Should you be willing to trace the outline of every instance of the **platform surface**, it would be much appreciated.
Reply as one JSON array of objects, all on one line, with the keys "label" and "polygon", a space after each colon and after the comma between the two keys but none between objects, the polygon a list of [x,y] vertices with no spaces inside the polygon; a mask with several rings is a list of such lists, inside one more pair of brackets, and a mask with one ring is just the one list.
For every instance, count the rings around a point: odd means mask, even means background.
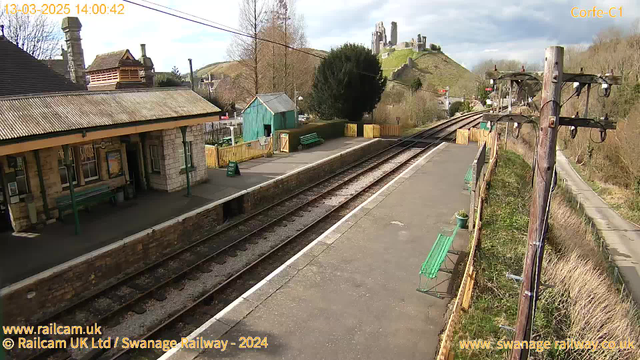
[{"label": "platform surface", "polygon": [[65,216],[65,223],[57,222],[35,232],[14,234],[10,232],[0,233],[0,288],[41,272],[163,222],[208,204],[288,173],[296,169],[372,140],[370,138],[344,138],[327,140],[324,144],[299,152],[287,154],[277,154],[270,158],[260,158],[240,163],[241,177],[226,178],[226,169],[208,169],[209,178],[208,182],[192,186],[192,197],[185,197],[186,189],[171,193],[152,191],[141,193],[135,198],[117,206],[103,204],[92,208],[91,212],[79,211],[81,235],[74,235],[74,224],[72,215]]},{"label": "platform surface", "polygon": [[[469,193],[464,184],[464,177],[477,152],[477,147],[443,144],[402,176],[315,241],[276,274],[259,284],[191,335],[197,338],[230,340],[226,351],[215,350],[197,351],[182,349],[165,354],[161,360],[220,359],[427,359],[436,357],[438,336],[444,326],[448,300],[439,299],[416,291],[419,279],[418,272],[439,232],[452,230],[455,225],[454,212],[469,207]],[[267,349],[246,350],[237,348],[241,336],[268,337]],[[459,230],[453,248],[467,250],[469,231]]]}]

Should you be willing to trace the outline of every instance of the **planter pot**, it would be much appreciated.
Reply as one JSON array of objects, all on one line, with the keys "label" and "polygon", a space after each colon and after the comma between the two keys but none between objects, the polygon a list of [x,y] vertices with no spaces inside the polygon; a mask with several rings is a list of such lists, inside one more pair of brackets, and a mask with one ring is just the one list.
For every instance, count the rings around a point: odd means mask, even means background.
[{"label": "planter pot", "polygon": [[459,228],[466,228],[467,226],[468,221],[469,217],[468,216],[464,217],[461,217],[456,214],[457,226],[458,224]]},{"label": "planter pot", "polygon": [[124,190],[122,189],[118,189],[116,193],[116,203],[119,204],[124,202]]}]

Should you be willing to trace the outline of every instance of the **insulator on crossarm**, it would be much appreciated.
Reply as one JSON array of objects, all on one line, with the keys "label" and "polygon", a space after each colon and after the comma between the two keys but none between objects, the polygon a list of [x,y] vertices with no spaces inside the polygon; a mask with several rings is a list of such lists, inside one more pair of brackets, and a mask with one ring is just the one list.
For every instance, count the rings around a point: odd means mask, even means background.
[{"label": "insulator on crossarm", "polygon": [[577,135],[578,130],[577,127],[573,126],[571,126],[570,131],[570,135],[572,139],[576,139],[575,138]]}]

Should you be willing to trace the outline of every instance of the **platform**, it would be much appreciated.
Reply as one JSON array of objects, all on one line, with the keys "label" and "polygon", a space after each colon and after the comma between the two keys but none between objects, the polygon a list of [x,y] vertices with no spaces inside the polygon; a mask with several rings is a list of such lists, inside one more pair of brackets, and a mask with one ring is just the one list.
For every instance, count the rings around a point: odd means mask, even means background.
[{"label": "platform", "polygon": [[361,138],[340,138],[327,141],[323,144],[303,151],[286,154],[277,154],[270,158],[260,158],[240,163],[241,176],[227,179],[225,169],[208,169],[209,181],[192,187],[192,197],[186,198],[184,190],[171,193],[152,191],[141,193],[135,198],[117,206],[105,204],[92,208],[91,212],[79,211],[81,235],[75,236],[72,216],[65,216],[66,222],[51,224],[36,232],[28,233],[0,233],[0,288],[16,282],[110,244],[128,236],[208,204],[283,175],[306,165],[311,164],[372,140]]},{"label": "platform", "polygon": [[[454,212],[469,207],[469,193],[464,184],[464,177],[477,152],[477,146],[442,144],[313,242],[272,274],[191,334],[191,338],[230,340],[226,351],[215,350],[199,351],[183,349],[174,349],[166,353],[160,360],[206,360],[215,358],[252,359],[433,359],[437,351],[438,335],[445,325],[448,301],[417,292],[419,270],[439,232],[455,227]],[[238,349],[240,336],[268,337],[268,349]],[[459,230],[452,248],[463,251],[467,250],[469,231]]]}]

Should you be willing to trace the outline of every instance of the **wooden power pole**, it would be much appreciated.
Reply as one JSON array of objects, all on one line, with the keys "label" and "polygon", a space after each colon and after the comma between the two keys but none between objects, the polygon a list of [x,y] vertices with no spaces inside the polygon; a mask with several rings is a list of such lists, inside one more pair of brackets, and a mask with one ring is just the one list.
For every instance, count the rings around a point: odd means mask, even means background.
[{"label": "wooden power pole", "polygon": [[[545,56],[545,63],[542,92],[537,150],[537,158],[535,162],[533,195],[531,203],[528,233],[528,244],[524,264],[517,319],[515,341],[530,341],[533,318],[534,298],[540,280],[536,275],[540,273],[536,263],[541,264],[548,217],[547,211],[556,159],[556,146],[559,123],[561,91],[563,80],[563,63],[564,47],[553,46],[546,49]],[[529,353],[528,349],[514,349],[511,355],[511,360],[527,360]]]}]

